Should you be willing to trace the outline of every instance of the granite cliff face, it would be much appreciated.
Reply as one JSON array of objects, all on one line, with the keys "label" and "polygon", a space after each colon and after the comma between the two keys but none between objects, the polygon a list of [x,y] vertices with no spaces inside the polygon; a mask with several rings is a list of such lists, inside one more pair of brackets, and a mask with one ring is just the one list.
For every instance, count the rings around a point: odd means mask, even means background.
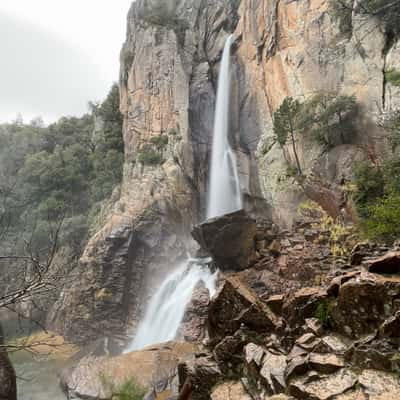
[{"label": "granite cliff face", "polygon": [[[351,210],[342,187],[351,177],[354,160],[383,157],[385,146],[383,134],[376,124],[382,114],[400,105],[400,91],[386,82],[384,72],[392,67],[400,68],[400,45],[389,40],[373,19],[366,20],[354,14],[350,32],[342,33],[328,14],[328,0],[215,0],[168,0],[162,1],[136,0],[129,11],[127,37],[121,53],[121,70],[120,74],[121,108],[124,118],[125,163],[121,193],[105,226],[90,241],[78,267],[71,275],[70,284],[63,291],[49,317],[49,326],[73,340],[85,341],[101,336],[122,336],[131,329],[141,312],[145,297],[190,246],[186,239],[191,225],[203,219],[218,69],[223,45],[229,33],[234,33],[231,109],[231,143],[237,154],[246,208],[251,214],[272,217],[281,224],[292,224],[298,204],[307,197],[294,180],[287,178],[284,154],[277,144],[273,145],[272,114],[287,95],[302,99],[321,91],[333,91],[346,94],[355,94],[363,110],[359,123],[359,133],[352,144],[339,146],[326,153],[315,143],[299,142],[300,159],[308,178],[305,185],[307,195],[333,214]],[[160,157],[150,165],[143,161],[143,153],[151,151]],[[285,149],[286,158],[294,156]]]}]

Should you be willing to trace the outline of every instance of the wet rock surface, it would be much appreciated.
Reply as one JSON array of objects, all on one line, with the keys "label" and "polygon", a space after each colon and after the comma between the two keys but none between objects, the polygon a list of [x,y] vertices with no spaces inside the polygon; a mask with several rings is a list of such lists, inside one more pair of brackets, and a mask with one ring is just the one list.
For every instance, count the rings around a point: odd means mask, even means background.
[{"label": "wet rock surface", "polygon": [[192,234],[193,238],[198,242],[202,250],[209,254],[212,257],[219,269],[223,270],[241,270],[249,267],[251,262],[255,257],[255,239],[257,231],[256,221],[248,216],[245,211],[241,210],[236,212],[212,219],[194,227]]}]

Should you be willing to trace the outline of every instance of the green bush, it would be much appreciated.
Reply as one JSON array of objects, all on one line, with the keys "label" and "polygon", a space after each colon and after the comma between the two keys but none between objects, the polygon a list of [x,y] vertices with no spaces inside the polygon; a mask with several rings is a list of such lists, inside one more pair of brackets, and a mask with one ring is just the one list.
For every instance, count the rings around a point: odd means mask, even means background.
[{"label": "green bush", "polygon": [[112,396],[112,400],[143,400],[146,393],[144,389],[139,385],[132,379],[130,379],[120,385],[114,386],[112,392],[113,392]]},{"label": "green bush", "polygon": [[361,225],[365,234],[368,238],[385,242],[392,242],[399,238],[400,238],[400,193],[390,193],[367,207],[368,217],[361,221]]},{"label": "green bush", "polygon": [[391,69],[385,73],[385,77],[386,81],[390,83],[395,86],[400,86],[400,72],[399,70]]},{"label": "green bush", "polygon": [[150,143],[156,146],[159,151],[163,150],[167,145],[169,141],[169,139],[167,135],[158,135],[160,136],[155,136],[151,138],[150,139]]},{"label": "green bush", "polygon": [[155,149],[152,145],[146,144],[141,149],[138,155],[138,161],[144,165],[152,166],[161,165],[164,161],[161,153]]},{"label": "green bush", "polygon": [[321,325],[326,329],[332,329],[334,325],[334,323],[332,315],[332,311],[333,307],[332,302],[328,300],[324,300],[319,303],[315,312],[315,318],[317,318]]},{"label": "green bush", "polygon": [[368,216],[368,205],[380,198],[384,195],[384,187],[385,185],[383,173],[381,169],[367,162],[362,162],[355,165],[355,182],[357,189],[353,197],[359,214],[362,218]]}]

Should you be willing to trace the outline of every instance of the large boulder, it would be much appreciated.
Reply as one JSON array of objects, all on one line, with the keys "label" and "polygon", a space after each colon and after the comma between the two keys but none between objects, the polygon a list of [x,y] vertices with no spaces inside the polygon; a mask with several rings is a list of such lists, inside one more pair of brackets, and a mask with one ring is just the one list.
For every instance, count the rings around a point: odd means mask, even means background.
[{"label": "large boulder", "polygon": [[248,216],[244,210],[240,210],[232,213],[211,219],[194,227],[192,234],[193,238],[198,242],[202,249],[211,255],[218,267],[222,270],[240,270],[248,268],[255,256],[255,239],[257,232],[256,221]]},{"label": "large boulder", "polygon": [[[398,300],[400,296],[400,281],[391,277],[362,272],[360,276],[354,277],[340,286],[336,304],[332,309],[332,316],[336,327],[339,332],[351,337],[357,338],[363,335],[375,332],[386,320],[394,315],[400,308]],[[395,324],[395,320],[391,323]]]},{"label": "large boulder", "polygon": [[243,324],[248,328],[266,334],[274,331],[281,326],[281,321],[257,295],[253,292],[242,282],[238,278],[227,278],[211,300],[208,312],[208,329],[211,340],[219,340],[228,335],[234,334]]},{"label": "large boulder", "polygon": [[111,399],[112,387],[133,379],[141,386],[146,389],[153,389],[178,393],[176,373],[178,364],[191,359],[197,348],[195,345],[186,343],[175,343],[172,342],[149,347],[143,350],[112,357],[89,355],[79,360],[75,366],[63,371],[61,375],[61,386],[68,396],[82,398]]}]

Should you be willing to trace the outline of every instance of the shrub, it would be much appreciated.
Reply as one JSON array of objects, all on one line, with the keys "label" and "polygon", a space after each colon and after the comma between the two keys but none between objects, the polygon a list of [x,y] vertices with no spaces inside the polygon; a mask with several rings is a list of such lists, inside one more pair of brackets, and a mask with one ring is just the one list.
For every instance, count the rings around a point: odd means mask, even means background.
[{"label": "shrub", "polygon": [[153,166],[159,165],[163,163],[163,158],[159,151],[158,151],[151,145],[148,144],[143,146],[138,155],[138,161],[144,165]]},{"label": "shrub", "polygon": [[150,139],[150,143],[156,146],[159,151],[163,150],[167,145],[169,141],[169,139],[167,135],[158,135],[160,136],[155,136],[151,138]]},{"label": "shrub", "polygon": [[367,207],[368,214],[368,218],[366,218],[360,223],[366,236],[371,239],[387,242],[392,242],[400,237],[400,193],[393,192],[378,200]]},{"label": "shrub", "polygon": [[118,386],[114,388],[113,393],[112,400],[143,400],[145,394],[145,390],[140,386],[132,379],[131,379]]},{"label": "shrub", "polygon": [[395,86],[400,86],[400,72],[399,70],[391,69],[385,73],[385,77],[386,81],[390,83]]},{"label": "shrub", "polygon": [[334,325],[332,314],[333,305],[331,301],[327,300],[324,300],[319,303],[315,312],[315,318],[317,318],[321,325],[326,329],[332,329]]},{"label": "shrub", "polygon": [[381,169],[367,162],[361,162],[356,165],[355,172],[355,183],[357,187],[357,190],[353,197],[359,214],[362,218],[368,215],[367,207],[372,202],[384,195],[384,177]]}]

